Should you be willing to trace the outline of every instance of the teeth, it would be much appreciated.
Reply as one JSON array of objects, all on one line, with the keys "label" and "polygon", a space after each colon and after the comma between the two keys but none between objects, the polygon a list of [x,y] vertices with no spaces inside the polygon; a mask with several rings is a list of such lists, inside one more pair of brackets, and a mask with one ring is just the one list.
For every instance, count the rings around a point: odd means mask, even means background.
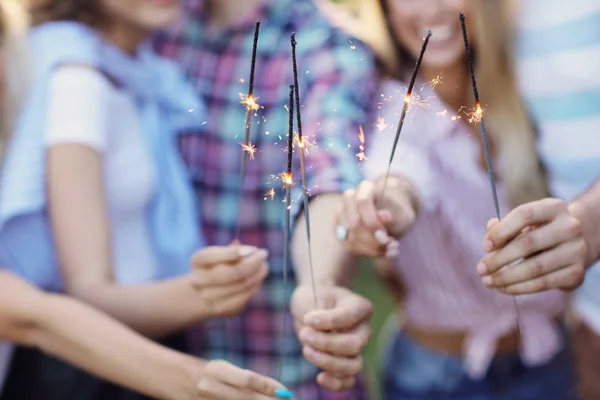
[{"label": "teeth", "polygon": [[[432,34],[431,40],[437,41],[441,41],[446,40],[450,38],[454,35],[455,31],[455,25],[449,24],[444,25],[440,25],[434,26],[428,29],[431,30]],[[427,29],[423,35],[426,36],[427,34]]]}]

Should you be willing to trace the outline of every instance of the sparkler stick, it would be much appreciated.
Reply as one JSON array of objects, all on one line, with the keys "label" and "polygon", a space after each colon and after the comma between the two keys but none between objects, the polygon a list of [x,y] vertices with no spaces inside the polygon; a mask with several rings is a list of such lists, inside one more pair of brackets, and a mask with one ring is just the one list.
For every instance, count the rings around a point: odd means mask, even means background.
[{"label": "sparkler stick", "polygon": [[392,148],[387,171],[384,181],[384,185],[380,197],[379,205],[381,203],[384,197],[388,179],[391,171],[391,167],[400,135],[402,130],[412,93],[421,63],[430,38],[432,34],[430,30],[425,38],[419,55],[415,64],[414,68],[404,101],[400,119],[397,128]]},{"label": "sparkler stick", "polygon": [[253,153],[251,152],[253,148],[250,143],[250,136],[252,113],[259,107],[253,96],[257,48],[260,28],[260,21],[257,21],[255,28],[253,45],[249,83],[249,88],[247,97],[243,102],[246,107],[245,130],[245,138],[243,148],[241,170],[241,175],[239,191],[238,210],[237,226],[235,236],[235,241],[239,241],[240,229],[240,216],[242,209],[242,196],[247,166],[248,156],[247,151],[252,158]]},{"label": "sparkler stick", "polygon": [[[473,60],[468,38],[464,14],[460,11],[460,19],[465,47],[469,70],[476,106],[476,119],[479,123],[487,166],[488,174],[492,191],[493,198],[496,214],[499,221],[501,219],[499,203],[496,186],[495,179],[486,131],[479,96],[474,70]],[[516,296],[513,296],[514,305],[517,315],[517,319],[516,324],[519,335],[521,334],[519,316],[519,309]]]},{"label": "sparkler stick", "polygon": [[[294,93],[295,89],[294,85],[290,85],[289,90],[289,127],[288,148],[287,171],[282,174],[282,178],[286,191],[285,204],[284,244],[283,267],[284,297],[284,310],[287,309],[287,277],[289,258],[289,249],[291,221],[291,217],[290,213],[291,205],[292,171],[293,142],[294,138],[293,132],[294,118]],[[283,322],[280,359],[278,381],[282,382],[282,373],[285,345],[285,340],[286,320],[284,311],[283,318]]]},{"label": "sparkler stick", "polygon": [[314,273],[312,253],[309,205],[309,197],[310,197],[307,185],[305,162],[305,156],[301,118],[299,89],[296,50],[295,32],[291,36],[291,41],[293,68],[295,103],[295,109],[297,122],[298,136],[298,145],[300,152],[300,157],[301,175],[303,190],[303,204],[307,235],[309,262],[315,307],[318,308],[318,302],[314,277]]}]

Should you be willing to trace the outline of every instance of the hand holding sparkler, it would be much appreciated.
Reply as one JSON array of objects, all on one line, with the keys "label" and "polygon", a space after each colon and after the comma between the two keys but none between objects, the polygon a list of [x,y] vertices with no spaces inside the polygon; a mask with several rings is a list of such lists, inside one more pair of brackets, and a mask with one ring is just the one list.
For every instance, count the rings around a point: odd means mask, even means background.
[{"label": "hand holding sparkler", "polygon": [[582,283],[587,262],[587,248],[580,220],[575,217],[573,207],[558,199],[544,199],[522,205],[514,209],[501,221],[494,219],[489,222],[483,246],[488,255],[480,261],[477,268],[485,285],[508,294],[529,294],[554,289],[573,290]]},{"label": "hand holding sparkler", "polygon": [[[396,241],[402,234],[414,224],[417,218],[418,202],[415,191],[408,180],[397,176],[383,178],[376,182],[364,181],[354,190],[349,190],[344,193],[344,202],[336,214],[337,227],[342,227],[348,233],[343,239],[348,251],[356,255],[371,257],[393,257],[397,255],[398,246]],[[388,188],[384,195],[384,178]]]},{"label": "hand holding sparkler", "polygon": [[268,252],[251,246],[231,245],[233,246],[210,246],[198,251],[192,256],[191,263],[193,270],[193,283],[199,295],[199,306],[204,306],[203,319],[209,318],[233,316],[241,312],[247,304],[260,289],[264,280],[268,274],[268,267],[267,262]]},{"label": "hand holding sparkler", "polygon": [[326,389],[332,391],[343,391],[352,388],[356,383],[356,377],[361,373],[363,366],[362,352],[370,337],[371,331],[369,323],[372,313],[373,306],[371,302],[345,288],[334,286],[319,286],[319,298],[323,308],[315,310],[312,300],[313,293],[310,285],[301,285],[296,288],[291,300],[291,310],[303,349],[303,355],[310,362],[323,370],[317,377],[317,382]]}]

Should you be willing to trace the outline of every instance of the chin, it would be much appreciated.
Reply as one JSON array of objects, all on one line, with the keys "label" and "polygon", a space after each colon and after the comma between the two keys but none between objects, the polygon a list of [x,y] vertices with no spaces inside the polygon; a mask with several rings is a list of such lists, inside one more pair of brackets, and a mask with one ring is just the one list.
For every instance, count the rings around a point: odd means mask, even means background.
[{"label": "chin", "polygon": [[154,31],[166,28],[175,23],[182,15],[181,11],[179,7],[175,9],[161,9],[157,10],[149,15],[145,18],[141,19],[140,24],[144,26],[145,29]]}]

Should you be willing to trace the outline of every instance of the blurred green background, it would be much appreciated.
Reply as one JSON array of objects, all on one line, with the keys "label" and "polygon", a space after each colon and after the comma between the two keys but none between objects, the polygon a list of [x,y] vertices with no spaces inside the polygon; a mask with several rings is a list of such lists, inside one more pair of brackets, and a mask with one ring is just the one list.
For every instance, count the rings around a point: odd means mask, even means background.
[{"label": "blurred green background", "polygon": [[371,394],[369,400],[381,400],[381,395],[379,386],[380,368],[380,357],[383,350],[380,338],[382,329],[388,318],[391,314],[394,308],[394,303],[379,279],[374,273],[374,269],[371,262],[365,260],[359,264],[353,285],[354,290],[372,301],[374,306],[374,313],[371,321],[371,325],[373,332],[371,339],[365,351],[365,371],[369,384]]}]

